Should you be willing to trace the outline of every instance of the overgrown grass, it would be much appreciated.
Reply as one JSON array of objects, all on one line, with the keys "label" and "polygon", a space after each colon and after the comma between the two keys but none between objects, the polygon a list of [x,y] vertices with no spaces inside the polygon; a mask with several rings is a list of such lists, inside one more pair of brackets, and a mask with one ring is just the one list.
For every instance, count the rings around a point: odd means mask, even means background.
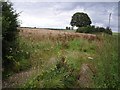
[{"label": "overgrown grass", "polygon": [[[26,87],[24,88],[33,88],[31,87],[38,88],[64,88],[69,87],[69,88],[73,87],[77,87],[78,78],[81,66],[84,63],[89,63],[95,65],[96,69],[97,67],[97,72],[94,78],[93,79],[95,88],[117,88],[119,85],[118,68],[118,44],[117,40],[118,40],[116,36],[111,36],[104,34],[106,35],[100,36],[103,37],[103,41],[99,42],[95,41],[89,42],[88,40],[82,39],[75,39],[66,43],[68,47],[64,47],[64,44],[58,44],[57,42],[53,42],[54,44],[52,48],[53,48],[52,50],[49,46],[51,45],[45,46],[44,44],[44,48],[43,48],[40,50],[49,49],[49,51],[45,52],[44,50],[41,57],[43,58],[47,57],[46,60],[47,62],[49,62],[48,60],[51,58],[47,56],[54,56],[55,56],[58,63],[53,63],[53,67],[52,65],[48,67],[50,69],[45,68],[45,69],[43,68],[43,72],[41,72],[41,74],[36,75],[34,79],[30,79],[24,86]],[[89,60],[88,57],[92,57],[93,59],[94,60]],[[62,61],[63,58],[66,61]],[[49,43],[51,42],[47,42],[46,45]],[[46,55],[44,57],[44,54],[48,54]],[[39,53],[40,51],[36,52]],[[38,48],[37,46],[36,50]],[[46,65],[47,67],[47,64],[45,64]]]},{"label": "overgrown grass", "polygon": [[95,63],[97,67],[97,71],[98,70],[96,75],[95,82],[95,87],[98,88],[118,88],[120,85],[120,84],[119,80],[120,82],[119,75],[118,76],[119,72],[118,70],[120,62],[118,60],[118,36],[114,35],[112,36],[104,35],[104,42],[103,42],[101,47],[97,50],[96,57],[97,57]]},{"label": "overgrown grass", "polygon": [[[38,72],[38,74],[34,76],[34,79],[29,79],[27,83],[24,85],[22,86],[25,88],[57,88],[74,87],[77,85],[78,79],[76,78],[78,78],[81,66],[83,63],[87,63],[89,61],[88,57],[91,56],[93,56],[96,47],[93,46],[96,46],[94,41],[89,44],[88,40],[82,39],[75,39],[72,41],[63,42],[61,41],[52,41],[48,40],[36,42],[37,41],[30,41],[23,40],[30,46],[27,46],[32,48],[33,49],[29,49],[31,54],[30,60],[32,63],[32,67],[37,67],[37,65],[42,66],[41,69],[43,70],[40,72]],[[53,58],[53,60],[50,60],[50,58]],[[40,62],[39,64],[40,60],[42,60],[41,63]]]},{"label": "overgrown grass", "polygon": [[61,37],[64,39],[56,40],[44,39],[44,38],[39,40],[22,37],[20,37],[20,48],[22,53],[19,53],[17,57],[22,60],[18,61],[20,66],[19,69],[24,70],[25,70],[29,68],[41,69],[35,74],[33,74],[32,78],[29,78],[21,87],[25,89],[32,88],[73,88],[77,87],[80,88],[78,81],[80,71],[83,64],[88,64],[93,65],[93,69],[96,68],[96,72],[94,78],[92,79],[94,82],[94,86],[90,86],[89,88],[118,88],[120,85],[119,85],[118,68],[119,63],[118,58],[118,40],[117,36],[113,36],[104,34],[97,36],[101,38],[101,40],[90,40],[92,41],[82,38],[76,38],[67,40],[65,37]]}]

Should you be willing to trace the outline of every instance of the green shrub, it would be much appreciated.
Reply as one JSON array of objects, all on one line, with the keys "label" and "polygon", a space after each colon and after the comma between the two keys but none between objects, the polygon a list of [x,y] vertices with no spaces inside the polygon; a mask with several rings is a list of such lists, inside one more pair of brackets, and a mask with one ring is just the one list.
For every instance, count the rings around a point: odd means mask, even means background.
[{"label": "green shrub", "polygon": [[85,26],[87,27],[79,27],[76,31],[76,32],[85,33],[98,33],[102,32],[112,35],[112,32],[110,28],[108,26],[106,29],[102,27],[89,26]]},{"label": "green shrub", "polygon": [[105,31],[107,33],[111,35],[112,35],[112,31],[108,26]]},{"label": "green shrub", "polygon": [[18,36],[18,32],[19,30],[17,28],[19,24],[17,20],[18,15],[14,10],[12,7],[12,3],[11,3],[7,1],[8,2],[2,2],[2,7],[1,5],[2,9],[2,56],[3,62],[2,60],[2,65],[4,69],[4,70],[9,69],[13,69],[13,66],[15,69],[15,67],[17,68],[18,67],[17,62],[14,57],[14,54],[16,53],[14,53],[18,47],[17,36]]}]

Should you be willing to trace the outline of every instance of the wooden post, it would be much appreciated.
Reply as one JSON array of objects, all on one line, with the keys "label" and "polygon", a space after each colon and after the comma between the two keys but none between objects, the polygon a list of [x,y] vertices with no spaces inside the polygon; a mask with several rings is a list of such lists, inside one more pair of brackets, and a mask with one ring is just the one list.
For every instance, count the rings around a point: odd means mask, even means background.
[{"label": "wooden post", "polygon": [[110,30],[110,25],[111,13],[109,15],[109,26],[108,26]]}]

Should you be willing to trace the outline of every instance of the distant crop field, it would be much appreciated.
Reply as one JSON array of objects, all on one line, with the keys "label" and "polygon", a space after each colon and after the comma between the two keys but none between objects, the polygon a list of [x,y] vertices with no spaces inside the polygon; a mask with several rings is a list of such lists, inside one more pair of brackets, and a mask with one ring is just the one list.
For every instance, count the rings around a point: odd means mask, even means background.
[{"label": "distant crop field", "polygon": [[43,38],[41,37],[45,38],[49,38],[50,40],[50,38],[54,39],[58,39],[64,37],[69,38],[67,39],[74,38],[85,38],[91,40],[98,39],[96,36],[96,35],[91,34],[77,33],[70,31],[70,32],[66,30],[56,30],[42,29],[34,29],[24,28],[20,28],[20,35],[23,35],[25,37],[33,36],[38,39]]}]

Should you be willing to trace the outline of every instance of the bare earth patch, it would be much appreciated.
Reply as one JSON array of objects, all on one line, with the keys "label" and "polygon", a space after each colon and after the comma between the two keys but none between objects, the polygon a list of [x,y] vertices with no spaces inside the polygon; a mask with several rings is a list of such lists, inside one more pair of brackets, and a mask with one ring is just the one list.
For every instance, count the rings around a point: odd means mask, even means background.
[{"label": "bare earth patch", "polygon": [[[78,84],[81,88],[93,88],[91,87],[95,84],[94,83],[92,79],[95,74],[95,68],[91,67],[93,66],[89,64],[82,64],[81,69],[80,71],[78,80]],[[83,87],[81,87],[81,86],[82,86]]]}]

